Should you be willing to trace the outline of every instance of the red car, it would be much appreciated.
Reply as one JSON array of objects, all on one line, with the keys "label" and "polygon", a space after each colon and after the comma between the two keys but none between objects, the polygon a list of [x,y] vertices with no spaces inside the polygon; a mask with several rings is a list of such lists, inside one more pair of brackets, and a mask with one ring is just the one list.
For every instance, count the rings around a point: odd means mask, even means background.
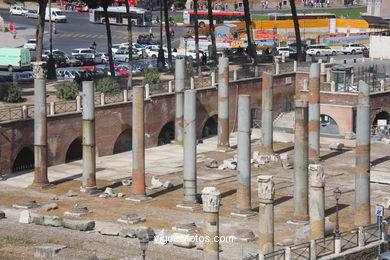
[{"label": "red car", "polygon": [[[121,75],[128,75],[129,71],[129,70],[128,66],[124,65],[118,65],[114,66],[114,68],[115,72],[120,74]],[[109,66],[107,66],[106,67],[109,71]]]},{"label": "red car", "polygon": [[89,7],[85,5],[79,5],[75,7],[75,10],[79,12],[89,12]]}]

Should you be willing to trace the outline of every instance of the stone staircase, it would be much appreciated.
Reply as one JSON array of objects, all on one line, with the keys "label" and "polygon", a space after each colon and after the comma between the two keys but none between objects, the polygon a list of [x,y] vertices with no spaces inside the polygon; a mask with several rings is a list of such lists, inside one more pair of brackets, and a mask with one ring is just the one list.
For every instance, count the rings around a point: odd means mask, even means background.
[{"label": "stone staircase", "polygon": [[273,122],[273,124],[274,128],[285,129],[289,129],[293,130],[294,129],[295,121],[295,111],[290,111],[292,112],[284,112],[278,115],[278,116]]}]

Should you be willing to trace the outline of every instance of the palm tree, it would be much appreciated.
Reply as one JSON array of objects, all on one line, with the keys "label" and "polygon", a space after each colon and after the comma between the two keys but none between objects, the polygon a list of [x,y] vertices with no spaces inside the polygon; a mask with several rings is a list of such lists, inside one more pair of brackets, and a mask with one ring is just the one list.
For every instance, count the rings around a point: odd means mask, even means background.
[{"label": "palm tree", "polygon": [[253,60],[255,62],[256,48],[253,42],[253,35],[251,27],[252,23],[251,20],[251,16],[249,8],[249,4],[248,0],[243,0],[244,12],[245,18],[246,32],[247,36],[248,52],[249,55]]},{"label": "palm tree", "polygon": [[296,39],[297,55],[297,61],[304,61],[304,57],[305,58],[302,52],[302,46],[300,34],[299,23],[296,9],[295,0],[289,0],[291,8],[291,12],[292,14],[295,32]]},{"label": "palm tree", "polygon": [[194,10],[194,22],[195,40],[195,47],[196,55],[197,71],[200,78],[202,75],[200,64],[199,45],[199,33],[198,14],[198,0],[194,0],[193,2]]},{"label": "palm tree", "polygon": [[173,68],[172,63],[172,57],[171,42],[170,27],[168,13],[168,5],[167,1],[169,0],[163,0],[164,9],[165,27],[167,44],[168,54],[168,70],[171,71],[172,71]]},{"label": "palm tree", "polygon": [[129,54],[128,58],[129,68],[128,74],[127,89],[128,90],[132,88],[132,23],[131,19],[130,8],[128,0],[125,0],[126,10],[127,15],[128,13],[128,22],[127,26],[128,34]]},{"label": "palm tree", "polygon": [[106,25],[107,42],[109,61],[109,65],[110,69],[111,77],[115,76],[114,64],[113,64],[112,43],[112,39],[110,26],[108,14],[108,8],[113,2],[113,0],[97,0],[99,1],[93,0],[86,0],[87,3],[90,8],[95,8],[99,7],[99,6],[103,8],[104,19],[105,27]]},{"label": "palm tree", "polygon": [[213,64],[216,65],[217,63],[217,52],[215,35],[215,31],[213,19],[212,8],[212,0],[207,0],[208,10],[208,14],[210,34],[212,43],[211,45],[211,49]]},{"label": "palm tree", "polygon": [[40,0],[38,1],[39,5],[39,11],[37,24],[36,33],[36,61],[41,61],[42,59],[43,46],[43,42],[45,23],[45,16],[48,0]]}]

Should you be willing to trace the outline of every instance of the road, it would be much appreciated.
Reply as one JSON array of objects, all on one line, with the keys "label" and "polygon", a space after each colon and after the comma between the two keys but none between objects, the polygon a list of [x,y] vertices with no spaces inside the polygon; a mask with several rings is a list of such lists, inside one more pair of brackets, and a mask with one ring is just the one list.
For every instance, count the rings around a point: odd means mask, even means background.
[{"label": "road", "polygon": [[[87,48],[94,42],[96,42],[98,51],[107,51],[107,42],[105,25],[101,24],[96,24],[89,22],[88,17],[89,13],[67,12],[66,15],[68,19],[68,23],[57,23],[57,34],[53,34],[53,49],[60,49],[67,53],[71,53],[72,50],[76,48]],[[17,31],[36,28],[37,19],[29,19],[23,16],[13,16],[8,14],[8,9],[0,9],[0,16],[2,16],[7,23],[13,23]],[[111,25],[113,44],[127,42],[127,26]],[[173,47],[178,47],[179,43],[179,36],[183,34],[188,28],[181,26],[175,26],[173,29],[175,33],[175,37],[172,42]],[[133,27],[133,40],[136,40],[139,34],[149,34],[150,27]],[[152,30],[155,37],[159,37],[159,25],[154,25]],[[45,34],[44,48],[49,49],[49,35]],[[48,23],[46,23],[45,32],[49,31]],[[30,38],[36,38],[33,33]]]}]

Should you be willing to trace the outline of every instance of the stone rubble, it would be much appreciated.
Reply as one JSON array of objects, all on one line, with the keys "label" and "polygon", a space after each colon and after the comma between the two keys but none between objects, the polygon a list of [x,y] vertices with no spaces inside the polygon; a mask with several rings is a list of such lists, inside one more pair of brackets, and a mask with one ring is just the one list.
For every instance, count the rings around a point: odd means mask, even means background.
[{"label": "stone rubble", "polygon": [[151,182],[151,186],[148,187],[149,190],[157,189],[162,187],[163,185],[163,183],[157,178],[153,176],[152,177]]},{"label": "stone rubble", "polygon": [[66,194],[67,197],[76,197],[77,195],[77,193],[72,190],[69,190]]},{"label": "stone rubble", "polygon": [[19,223],[27,224],[31,223],[31,215],[29,210],[23,210],[20,215],[19,219]]},{"label": "stone rubble", "polygon": [[46,204],[42,206],[42,209],[46,211],[50,211],[51,210],[59,208],[57,207],[59,206],[55,203],[48,203],[50,204]]},{"label": "stone rubble", "polygon": [[0,210],[0,219],[2,219],[6,218],[6,215],[4,211]]},{"label": "stone rubble", "polygon": [[101,229],[99,232],[100,234],[110,236],[118,236],[120,231],[121,231],[121,229],[116,227],[108,227]]},{"label": "stone rubble", "polygon": [[169,181],[165,181],[163,185],[164,188],[169,189],[173,188],[174,186],[172,182],[168,180]]},{"label": "stone rubble", "polygon": [[342,143],[333,143],[329,144],[329,149],[331,150],[340,151],[344,148],[344,144]]},{"label": "stone rubble", "polygon": [[123,186],[130,186],[132,184],[132,180],[122,180],[121,182]]},{"label": "stone rubble", "polygon": [[205,166],[208,168],[218,168],[218,163],[215,159],[211,158],[206,158],[205,161]]}]

